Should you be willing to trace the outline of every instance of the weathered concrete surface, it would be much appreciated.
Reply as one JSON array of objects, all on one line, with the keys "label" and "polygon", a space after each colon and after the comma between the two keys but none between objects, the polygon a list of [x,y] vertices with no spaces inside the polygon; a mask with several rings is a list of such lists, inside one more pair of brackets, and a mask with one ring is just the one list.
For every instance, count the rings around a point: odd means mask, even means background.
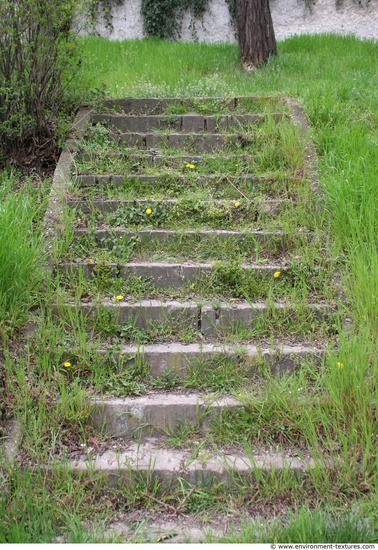
[{"label": "weathered concrete surface", "polygon": [[92,117],[93,124],[101,123],[106,124],[112,129],[115,129],[124,133],[147,133],[153,130],[169,130],[173,132],[183,132],[190,133],[205,132],[216,133],[220,131],[224,132],[234,128],[245,130],[249,127],[266,121],[270,118],[276,122],[282,121],[286,116],[281,113],[238,115],[234,114],[217,116],[207,115],[147,115],[143,116],[139,115],[98,114],[94,113]]},{"label": "weathered concrete surface", "polygon": [[[96,319],[100,313],[100,309],[112,313],[114,321],[121,326],[131,322],[135,328],[146,330],[161,324],[168,325],[173,328],[191,329],[209,337],[214,337],[224,334],[241,327],[252,329],[257,319],[262,317],[275,316],[296,318],[298,306],[288,303],[275,303],[268,306],[264,302],[211,305],[202,305],[186,302],[154,300],[144,300],[131,303],[124,301],[117,301],[109,302],[105,300],[101,303],[89,303],[52,305],[53,314],[59,316],[69,310],[74,311],[79,310],[89,319]],[[334,313],[334,309],[331,305],[315,304],[307,304],[306,309],[307,315],[319,320],[325,320]]]},{"label": "weathered concrete surface", "polygon": [[265,189],[271,183],[278,183],[272,178],[260,177],[252,175],[229,176],[225,176],[217,174],[200,176],[195,176],[192,174],[162,175],[156,176],[141,174],[140,175],[128,174],[123,175],[117,174],[110,174],[108,175],[81,175],[76,177],[75,182],[81,187],[97,187],[102,190],[110,186],[118,188],[122,186],[127,187],[128,184],[139,183],[145,184],[151,187],[161,186],[165,181],[169,184],[175,182],[185,187],[189,184],[206,185],[229,186],[231,182],[238,186],[241,185],[255,188],[263,184]]},{"label": "weathered concrete surface", "polygon": [[[243,198],[239,201],[240,205],[235,207],[235,199],[213,199],[210,201],[202,201],[206,209],[206,202],[214,206],[224,207],[228,209],[227,215],[232,221],[243,220],[255,221],[261,216],[275,218],[285,209],[291,208],[295,205],[294,201],[287,199],[270,199],[248,200]],[[164,205],[167,209],[172,209],[179,203],[179,199],[166,199],[162,200],[154,199],[122,200],[94,200],[90,201],[80,200],[68,200],[67,203],[69,207],[84,215],[91,215],[96,212],[103,214],[117,212],[120,208],[131,207],[149,207],[153,208],[154,205]]]},{"label": "weathered concrete surface", "polygon": [[[115,322],[120,325],[124,325],[131,322],[135,328],[146,330],[154,326],[161,324],[167,324],[171,327],[178,327],[179,324],[183,329],[189,329],[198,330],[198,323],[199,309],[196,303],[182,303],[175,301],[144,300],[134,303],[121,302],[113,303],[105,301],[100,304],[94,304],[82,303],[79,307],[81,312],[90,319],[96,319],[100,312],[100,308],[113,313]],[[52,308],[53,314],[59,315],[68,310],[76,311],[79,308],[74,304],[63,304],[58,306],[53,304]]]},{"label": "weathered concrete surface", "polygon": [[218,397],[210,395],[167,393],[155,393],[146,396],[121,398],[108,398],[94,401],[92,418],[94,427],[101,430],[108,437],[119,437],[139,439],[143,437],[154,436],[163,437],[174,432],[175,428],[182,426],[195,426],[202,430],[206,430],[209,420],[215,416],[221,415],[224,410],[233,410],[242,406],[234,397]]},{"label": "weathered concrete surface", "polygon": [[[185,374],[189,366],[198,366],[205,362],[215,360],[219,358],[228,358],[235,361],[235,368],[237,368],[237,363],[240,359],[251,368],[251,372],[259,372],[262,363],[269,366],[272,374],[282,371],[291,371],[299,366],[304,362],[319,364],[325,353],[324,349],[299,345],[285,345],[268,348],[247,344],[241,345],[209,344],[191,344],[170,343],[166,344],[150,344],[142,346],[129,345],[121,347],[113,352],[113,357],[120,362],[120,369],[136,364],[145,363],[150,367],[150,373],[152,377],[157,378],[166,375]],[[107,350],[96,350],[101,355],[106,355]]]},{"label": "weathered concrete surface", "polygon": [[[236,245],[243,243],[247,239],[249,243],[255,242],[256,247],[269,247],[269,251],[275,255],[289,249],[299,240],[303,243],[303,239],[311,240],[312,234],[299,231],[293,235],[289,235],[281,231],[264,231],[206,230],[185,230],[179,231],[159,229],[134,230],[130,229],[100,229],[95,231],[94,236],[99,247],[107,247],[107,243],[109,239],[119,239],[121,236],[126,244],[132,238],[134,243],[136,239],[143,243],[153,244],[157,242],[164,244],[176,240],[176,242],[181,240],[186,243],[192,241],[194,245],[200,242],[213,242],[215,246],[226,241],[232,240]],[[87,229],[80,229],[73,230],[74,241],[87,235]]]},{"label": "weathered concrete surface", "polygon": [[[106,265],[107,273],[110,277],[119,277],[125,279],[132,276],[148,279],[158,288],[162,289],[167,288],[175,288],[180,289],[186,284],[195,281],[198,277],[209,276],[213,273],[216,268],[216,263],[174,263],[152,262],[130,262],[121,266],[111,262]],[[85,278],[94,279],[98,268],[102,273],[105,268],[103,264],[99,265],[92,262],[76,262],[68,263],[64,262],[57,266],[57,271],[63,274],[76,275],[80,270]],[[278,265],[255,265],[241,264],[239,269],[255,273],[257,277],[266,276],[271,276],[278,271],[282,273],[289,270],[289,267]]]},{"label": "weathered concrete surface", "polygon": [[[281,320],[284,316],[295,317],[297,308],[289,303],[275,303],[268,306],[264,302],[245,303],[235,304],[221,304],[215,308],[212,306],[205,306],[201,308],[201,332],[207,336],[216,336],[220,333],[226,333],[232,329],[240,327],[252,328],[257,318],[264,316],[270,316],[279,315]],[[327,318],[334,310],[330,305],[312,304],[308,304],[306,307],[308,314],[319,320]]]},{"label": "weathered concrete surface", "polygon": [[[265,104],[274,105],[280,103],[280,98],[273,96],[240,96],[236,97],[206,97],[166,98],[125,98],[107,99],[102,102],[104,108],[131,115],[160,115],[165,114],[166,109],[180,108],[183,107],[191,109],[195,112],[198,107],[208,104],[209,100],[214,104],[219,105],[219,111],[224,110],[234,111],[238,108],[245,108],[246,104],[250,109],[251,103],[256,107],[261,107],[261,104]],[[106,122],[110,120],[106,114],[102,114],[103,118],[97,120],[101,122]]]},{"label": "weathered concrete surface", "polygon": [[252,449],[249,455],[227,451],[216,454],[205,449],[196,451],[170,449],[163,447],[159,441],[151,440],[143,443],[130,443],[126,452],[107,451],[101,456],[96,456],[92,459],[73,461],[70,466],[71,470],[78,472],[92,472],[100,469],[107,477],[109,484],[113,486],[125,483],[135,475],[158,477],[163,484],[168,484],[180,478],[198,487],[205,483],[216,481],[228,484],[233,483],[233,476],[252,477],[256,473],[274,471],[278,476],[281,471],[289,471],[294,475],[303,475],[316,466],[316,462],[310,457],[300,457],[304,455],[298,450],[292,449],[287,453],[281,453],[272,451],[268,453],[257,452]]}]

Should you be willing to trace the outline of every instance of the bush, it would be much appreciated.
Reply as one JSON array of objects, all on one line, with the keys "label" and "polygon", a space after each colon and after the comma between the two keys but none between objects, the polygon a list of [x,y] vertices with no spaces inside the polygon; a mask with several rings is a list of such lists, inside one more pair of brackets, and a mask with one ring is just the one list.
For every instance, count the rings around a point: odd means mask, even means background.
[{"label": "bush", "polygon": [[68,85],[77,71],[78,65],[75,44],[75,34],[71,27],[79,7],[78,0],[7,0],[1,0],[0,7],[0,136],[3,156],[11,151],[27,150],[29,154],[47,143],[54,145],[54,126],[62,106],[67,99]]}]

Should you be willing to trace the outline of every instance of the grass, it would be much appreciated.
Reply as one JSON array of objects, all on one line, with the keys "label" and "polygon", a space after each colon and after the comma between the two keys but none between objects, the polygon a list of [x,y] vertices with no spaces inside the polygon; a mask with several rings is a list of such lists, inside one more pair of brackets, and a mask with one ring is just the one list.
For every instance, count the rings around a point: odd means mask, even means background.
[{"label": "grass", "polygon": [[[378,100],[376,83],[377,43],[328,35],[294,37],[279,44],[279,56],[253,75],[243,73],[234,45],[177,44],[152,41],[109,42],[103,39],[83,39],[82,86],[100,89],[104,82],[108,97],[240,96],[259,95],[298,97],[308,117],[319,158],[320,183],[324,198],[325,215],[305,220],[305,209],[298,223],[318,232],[319,242],[302,258],[292,258],[298,294],[324,291],[324,277],[337,264],[349,327],[327,336],[337,344],[338,352],[330,354],[320,371],[309,368],[294,376],[273,379],[258,393],[245,392],[244,418],[230,419],[217,427],[213,437],[224,443],[248,436],[251,442],[303,444],[316,451],[319,446],[336,467],[311,473],[304,483],[283,474],[247,481],[234,479],[231,491],[216,486],[197,489],[184,505],[185,512],[210,515],[243,507],[263,516],[287,513],[285,522],[258,519],[229,534],[222,542],[377,542],[376,455],[378,427],[377,418],[378,330],[377,227],[378,188],[376,184]],[[116,364],[96,363],[88,354],[89,344],[96,343],[96,333],[87,334],[84,320],[74,314],[59,325],[46,318],[35,342],[4,340],[5,350],[3,408],[21,421],[24,448],[22,457],[35,464],[49,461],[73,444],[82,445],[95,435],[86,423],[89,412],[88,393],[92,390],[137,394],[153,387],[142,365],[120,377]],[[90,529],[89,517],[105,524],[117,511],[162,510],[141,493],[146,492],[168,503],[180,503],[191,490],[186,483],[165,490],[152,480],[137,479],[111,495],[95,475],[77,480],[55,465],[50,476],[38,469],[30,470],[5,465],[0,476],[0,542],[52,542],[58,534],[73,542],[99,542],[103,536]],[[9,172],[1,174],[0,268],[0,328],[7,337],[23,326],[28,309],[56,298],[56,287],[41,278],[40,226],[49,184],[25,179]],[[249,374],[243,363],[237,369],[223,361],[189,370],[186,387],[239,392]],[[77,165],[77,174],[107,170],[119,175],[130,166],[136,175],[146,170],[129,157],[113,155],[104,132],[88,143]],[[204,168],[193,161],[198,177],[210,166],[214,174],[240,175],[248,162],[261,174],[272,172],[272,160],[279,178],[286,164],[298,169],[296,157],[273,158],[270,150],[237,167],[224,158],[223,167],[209,157]],[[79,279],[78,293],[100,295],[107,288],[112,297],[121,294],[137,299],[147,293],[159,295],[149,282],[136,278],[112,283],[105,271],[95,284]],[[196,200],[222,198],[222,186],[198,190],[184,167],[193,160],[191,155],[162,168],[170,174],[184,176]],[[227,288],[232,297],[245,284],[236,268],[232,273],[219,273],[213,287],[204,287],[207,295],[220,296]],[[199,258],[213,248],[214,259],[221,247],[207,242],[192,249],[191,241],[181,243],[181,254]],[[268,335],[299,326],[273,316]],[[263,261],[264,255],[253,242],[241,244],[234,257],[247,252]],[[330,232],[334,243],[330,261],[321,253],[323,231]],[[143,187],[137,179],[132,190],[158,200],[160,190]],[[119,337],[137,341],[142,336],[130,322]],[[195,436],[185,425],[180,434],[171,434],[175,445]],[[176,242],[171,248],[154,245],[155,257],[174,256]],[[110,320],[102,319],[101,331],[113,336],[120,328]],[[165,377],[156,381],[156,388],[177,388],[179,382]],[[287,214],[282,227],[293,235],[293,222]],[[111,259],[126,253],[110,244]],[[227,338],[246,338],[237,326]],[[130,251],[142,257],[146,251],[140,243]],[[104,260],[101,250],[84,246],[85,253],[90,250]],[[176,180],[172,181],[172,196],[180,195]],[[205,113],[215,112],[210,102],[202,106]],[[64,245],[68,251],[73,235],[69,235]],[[66,355],[70,346],[77,351],[75,356]],[[160,170],[149,168],[149,175],[156,176]],[[288,192],[281,183],[276,194]],[[289,141],[286,152],[295,150]],[[63,367],[68,360],[75,368]],[[80,193],[74,184],[71,194]],[[324,292],[329,298],[331,285]]]},{"label": "grass", "polygon": [[25,322],[27,310],[37,301],[37,296],[40,291],[42,278],[41,266],[43,255],[41,241],[38,231],[43,213],[43,207],[46,203],[42,198],[43,190],[47,188],[47,184],[37,183],[33,189],[33,182],[28,178],[20,184],[17,174],[10,172],[1,172],[0,177],[0,317],[0,335],[9,331]]}]

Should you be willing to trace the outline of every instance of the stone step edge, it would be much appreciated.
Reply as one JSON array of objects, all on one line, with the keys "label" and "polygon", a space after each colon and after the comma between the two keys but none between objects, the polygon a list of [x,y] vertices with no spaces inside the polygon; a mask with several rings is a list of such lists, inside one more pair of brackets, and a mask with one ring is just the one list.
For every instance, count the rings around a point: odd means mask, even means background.
[{"label": "stone step edge", "polygon": [[246,128],[270,120],[276,123],[289,120],[288,116],[283,113],[272,112],[270,113],[240,114],[233,113],[217,115],[189,114],[180,115],[152,114],[139,115],[127,114],[91,114],[91,124],[104,124],[113,129],[114,128],[124,133],[130,132],[139,133],[144,133],[159,130],[187,133],[207,132],[212,133],[222,133],[239,127],[240,131]]},{"label": "stone step edge", "polygon": [[[129,302],[115,299],[112,301],[104,301],[97,303],[70,303],[54,304],[50,305],[53,315],[58,316],[68,310],[79,311],[89,319],[95,319],[101,308],[113,313],[115,322],[121,326],[132,321],[135,328],[146,330],[154,323],[181,323],[186,329],[189,325],[192,330],[198,331],[205,336],[217,336],[219,330],[231,329],[235,325],[240,325],[246,327],[252,326],[259,317],[280,312],[291,316],[295,311],[295,304],[274,303],[269,305],[262,303],[246,303],[232,304],[222,303],[214,305],[201,305],[194,302],[187,302],[152,300],[142,300],[135,302]],[[324,320],[336,312],[334,307],[329,304],[308,304],[300,307],[305,307],[308,314],[312,314],[316,320]]]},{"label": "stone step edge", "polygon": [[[133,476],[157,477],[163,485],[168,485],[172,482],[182,479],[194,486],[199,486],[215,481],[231,485],[234,478],[242,477],[253,478],[254,474],[258,476],[272,472],[277,474],[291,472],[296,476],[305,476],[309,471],[319,467],[328,467],[322,462],[309,456],[301,458],[301,452],[293,449],[281,453],[272,451],[266,454],[251,449],[251,453],[233,453],[227,450],[217,454],[200,447],[195,451],[170,449],[163,446],[159,442],[147,441],[142,443],[131,443],[126,451],[115,451],[109,450],[101,455],[97,454],[90,456],[86,459],[73,460],[68,463],[68,468],[78,474],[91,473],[101,471],[105,476],[112,487],[124,484],[127,480],[132,481]],[[291,453],[298,456],[286,456]]]},{"label": "stone step edge", "polygon": [[298,237],[313,237],[316,233],[306,230],[299,229],[290,234],[280,230],[271,231],[267,230],[207,230],[203,229],[197,230],[177,230],[155,229],[145,229],[139,230],[114,228],[110,228],[92,230],[85,228],[77,228],[73,230],[74,237],[80,237],[91,233],[100,239],[105,239],[113,235],[137,236],[147,236],[150,238],[155,236],[163,238],[191,236],[212,237],[220,237],[225,239],[233,237],[252,237],[258,240],[270,239],[275,237],[280,239],[285,238],[290,239]]},{"label": "stone step edge", "polygon": [[[100,210],[105,209],[108,211],[113,211],[123,205],[133,205],[158,204],[162,203],[170,206],[182,202],[180,199],[171,198],[163,199],[165,198],[157,199],[141,198],[139,199],[90,199],[86,200],[76,199],[69,199],[66,201],[68,206],[72,208],[80,208],[80,210],[86,207],[94,208]],[[272,206],[284,204],[289,204],[294,205],[297,203],[292,199],[285,198],[275,199],[270,198],[264,199],[260,198],[256,199],[255,198],[247,199],[241,196],[239,200],[239,205],[245,204],[250,205],[254,205],[257,207],[266,205]],[[231,198],[229,199],[210,199],[200,201],[205,205],[210,202],[213,205],[228,205],[235,206],[236,198]]]},{"label": "stone step edge", "polygon": [[[188,181],[192,183],[211,182],[226,184],[230,182],[250,182],[256,185],[266,183],[278,183],[281,179],[271,176],[248,174],[235,175],[213,174],[208,174],[204,175],[200,174],[160,174],[154,175],[129,173],[131,174],[101,174],[97,175],[87,174],[81,174],[73,176],[75,183],[83,187],[87,186],[90,187],[97,185],[103,186],[108,185],[113,185],[119,188],[125,180],[128,183],[134,181],[154,185],[161,178],[169,177],[178,180],[182,183]],[[288,182],[300,181],[303,178],[287,177],[283,181]]]},{"label": "stone step edge", "polygon": [[131,114],[135,111],[146,111],[140,114],[149,114],[158,109],[165,108],[172,105],[181,105],[197,103],[198,104],[203,104],[207,102],[219,102],[223,105],[235,109],[244,102],[254,102],[266,104],[286,106],[286,98],[274,96],[239,96],[224,98],[226,97],[202,97],[172,98],[155,98],[151,97],[147,98],[124,98],[106,99],[102,100],[100,105],[105,109],[109,109],[113,110],[120,109],[126,114]]},{"label": "stone step edge", "polygon": [[[148,151],[158,148],[179,149],[183,149],[183,153],[187,154],[188,147],[195,152],[203,152],[211,153],[215,151],[222,151],[226,146],[226,150],[231,147],[237,151],[244,147],[248,141],[248,134],[216,133],[169,133],[165,132],[157,133],[150,132],[144,133],[133,132],[127,133],[119,133],[111,131],[108,134],[108,139],[118,145],[126,146],[130,148]],[[249,147],[253,148],[252,143]],[[258,148],[254,147],[255,151]]]},{"label": "stone step edge", "polygon": [[[54,275],[58,273],[72,275],[76,274],[80,270],[85,278],[91,279],[96,276],[96,269],[107,270],[107,274],[111,277],[125,279],[132,276],[148,279],[158,288],[163,289],[169,287],[181,289],[185,284],[192,282],[202,276],[210,275],[216,270],[218,265],[225,265],[220,262],[208,263],[174,263],[152,262],[130,262],[126,264],[119,264],[112,262],[105,263],[100,263],[88,261],[78,262],[67,262],[63,261],[56,265],[53,271]],[[259,276],[278,278],[290,272],[290,266],[276,265],[254,265],[240,264],[239,269],[249,272],[259,274]]]},{"label": "stone step edge", "polygon": [[116,361],[122,361],[122,365],[126,367],[141,361],[148,363],[150,370],[150,375],[155,379],[167,374],[171,375],[185,373],[191,363],[208,361],[218,356],[226,356],[236,359],[240,356],[246,364],[252,366],[261,361],[269,367],[272,374],[285,371],[290,372],[304,361],[309,361],[320,364],[328,352],[325,348],[313,347],[302,345],[278,345],[269,347],[264,347],[248,344],[231,345],[225,344],[191,344],[170,343],[166,344],[149,344],[112,346],[108,348],[105,346],[100,349],[91,348],[98,356],[105,357],[110,353]]},{"label": "stone step edge", "polygon": [[202,431],[208,427],[210,420],[226,411],[232,411],[242,408],[243,404],[232,396],[220,396],[212,394],[185,393],[175,392],[153,392],[155,393],[140,396],[119,398],[109,397],[100,397],[92,399],[92,405],[91,422],[94,428],[109,437],[118,437],[135,439],[156,436],[165,437],[184,424],[186,425],[195,426]]},{"label": "stone step edge", "polygon": [[[121,151],[117,150],[106,153],[102,158],[110,158],[115,159],[124,157],[128,159],[137,162],[141,160],[148,160],[150,164],[153,164],[165,160],[169,162],[179,161],[184,165],[188,163],[199,163],[202,161],[206,162],[206,160],[219,160],[219,154],[205,153],[203,156],[196,153],[191,155],[186,153],[180,154],[166,154],[161,151],[147,151],[145,150],[137,151],[133,148],[121,149]],[[234,160],[240,162],[251,162],[255,159],[255,155],[249,154],[230,154],[229,151],[226,155],[222,154],[222,160]],[[90,161],[93,155],[92,155],[78,151],[78,159],[83,162]]]}]

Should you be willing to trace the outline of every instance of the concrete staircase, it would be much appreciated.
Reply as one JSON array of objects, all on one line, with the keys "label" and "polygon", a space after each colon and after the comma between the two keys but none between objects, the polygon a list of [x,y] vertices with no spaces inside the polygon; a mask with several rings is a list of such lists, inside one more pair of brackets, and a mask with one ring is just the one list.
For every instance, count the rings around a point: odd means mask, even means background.
[{"label": "concrete staircase", "polygon": [[[334,305],[327,300],[316,281],[299,304],[297,292],[303,278],[310,275],[299,271],[297,259],[315,238],[312,223],[317,207],[314,150],[307,133],[306,119],[294,100],[266,98],[198,99],[128,99],[103,102],[99,112],[80,111],[76,121],[76,138],[68,143],[57,169],[46,220],[46,234],[50,247],[69,233],[69,244],[53,267],[64,295],[51,308],[56,317],[82,316],[92,329],[100,315],[108,315],[118,330],[88,351],[96,361],[112,362],[119,380],[127,371],[146,373],[145,391],[140,395],[105,392],[101,395],[91,393],[93,409],[91,420],[101,446],[72,459],[71,469],[81,471],[103,470],[111,483],[122,482],[137,472],[158,477],[165,484],[181,478],[194,485],[215,480],[231,483],[234,475],[250,476],[257,472],[288,470],[296,475],[314,467],[316,462],[303,447],[257,444],[238,435],[234,445],[214,444],[213,425],[237,419],[253,400],[264,375],[281,376],[310,363],[316,369],[325,354],[324,336],[297,335],[293,328],[298,319],[311,320],[312,326],[332,326],[336,313]],[[217,389],[217,371],[223,363],[241,374],[242,386]],[[211,372],[215,384],[188,383],[188,373],[200,379],[204,372]],[[74,349],[66,349],[67,361],[72,365],[79,363]],[[181,444],[172,444],[175,434],[190,434]],[[284,145],[288,136],[298,140],[299,147]],[[300,165],[290,164],[293,151],[300,157]],[[282,332],[275,332],[275,323],[282,323]],[[84,290],[74,293],[78,280]],[[131,281],[138,287],[140,293],[132,291]]]}]

